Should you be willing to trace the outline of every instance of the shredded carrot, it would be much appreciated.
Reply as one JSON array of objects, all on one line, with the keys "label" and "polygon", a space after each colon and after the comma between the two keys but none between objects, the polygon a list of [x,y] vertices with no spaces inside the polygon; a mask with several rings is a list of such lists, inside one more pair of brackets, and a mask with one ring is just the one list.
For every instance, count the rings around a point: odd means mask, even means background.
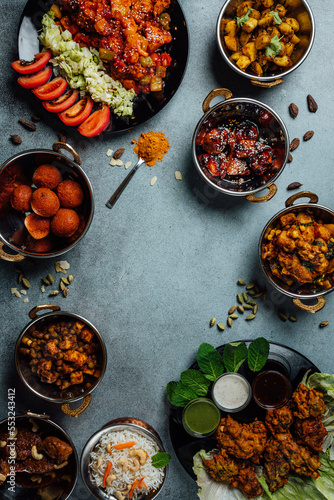
[{"label": "shredded carrot", "polygon": [[147,490],[147,487],[145,483],[143,481],[145,477],[145,476],[140,479],[138,484],[138,488],[141,488],[143,485]]},{"label": "shredded carrot", "polygon": [[103,479],[103,487],[106,487],[106,482],[107,478],[110,473],[112,466],[112,462],[108,462],[105,473]]},{"label": "shredded carrot", "polygon": [[132,447],[135,445],[135,441],[128,441],[130,442],[120,443],[122,444],[117,444],[113,446],[115,450],[120,450]]},{"label": "shredded carrot", "polygon": [[130,490],[129,491],[129,499],[132,499],[134,489],[137,487],[138,483],[138,479],[136,479],[132,485]]}]

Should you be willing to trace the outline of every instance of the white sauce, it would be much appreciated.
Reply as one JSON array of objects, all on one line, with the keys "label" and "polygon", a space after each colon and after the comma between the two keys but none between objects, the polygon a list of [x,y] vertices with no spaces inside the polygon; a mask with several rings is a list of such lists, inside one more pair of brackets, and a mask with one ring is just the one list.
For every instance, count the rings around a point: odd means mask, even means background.
[{"label": "white sauce", "polygon": [[213,389],[213,397],[217,404],[222,407],[230,410],[238,408],[245,404],[249,396],[250,392],[250,388],[246,381],[240,376],[234,373],[230,373],[222,376],[215,382]]}]

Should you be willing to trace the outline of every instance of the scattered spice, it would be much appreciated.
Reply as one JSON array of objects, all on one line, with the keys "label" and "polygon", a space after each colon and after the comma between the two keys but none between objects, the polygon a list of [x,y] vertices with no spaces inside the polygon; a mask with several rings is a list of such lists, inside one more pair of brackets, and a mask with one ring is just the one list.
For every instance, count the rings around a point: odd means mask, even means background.
[{"label": "scattered spice", "polygon": [[225,329],[225,325],[221,323],[218,323],[217,326],[219,330],[224,331]]},{"label": "scattered spice", "polygon": [[312,130],[308,131],[304,134],[303,139],[304,141],[308,141],[309,140],[313,137],[314,133],[314,131],[310,131]]},{"label": "scattered spice", "polygon": [[214,316],[210,321],[210,327],[214,326],[215,322],[216,324],[216,319]]},{"label": "scattered spice", "polygon": [[280,319],[284,322],[286,322],[288,318],[283,312],[278,312],[278,315]]},{"label": "scattered spice", "polygon": [[322,321],[319,326],[321,328],[323,328],[329,325],[330,321]]},{"label": "scattered spice", "polygon": [[157,177],[155,176],[151,179],[150,184],[152,186],[156,183],[157,179]]},{"label": "scattered spice", "polygon": [[15,134],[12,134],[10,135],[12,143],[16,145],[18,145],[22,143],[22,139],[19,135]]},{"label": "scattered spice", "polygon": [[134,151],[138,156],[144,160],[150,167],[155,165],[157,161],[161,161],[163,157],[167,152],[170,147],[168,139],[162,132],[155,132],[151,131],[147,133],[142,133],[138,140],[134,139],[132,142],[135,144]]},{"label": "scattered spice", "polygon": [[294,182],[290,183],[287,187],[287,190],[292,190],[297,189],[302,186],[302,184],[298,182]]},{"label": "scattered spice", "polygon": [[175,171],[175,179],[178,180],[182,180],[182,173],[179,171]]},{"label": "scattered spice", "polygon": [[113,158],[117,160],[118,158],[119,160],[125,151],[125,149],[123,148],[119,148],[114,152],[113,157]]},{"label": "scattered spice", "polygon": [[111,157],[113,153],[113,151],[109,148],[107,151],[106,155],[107,157]]},{"label": "scattered spice", "polygon": [[287,163],[291,163],[293,161],[293,157],[292,157],[291,153],[289,153],[287,161]]},{"label": "scattered spice", "polygon": [[34,122],[40,122],[42,119],[40,116],[34,115],[32,117],[31,115],[31,120]]},{"label": "scattered spice", "polygon": [[298,148],[299,144],[300,144],[300,140],[297,138],[295,138],[291,141],[290,146],[290,151],[293,151]]},{"label": "scattered spice", "polygon": [[308,96],[307,94],[307,102],[309,111],[314,113],[318,110],[318,106],[316,102],[313,97],[309,94]]},{"label": "scattered spice", "polygon": [[59,130],[57,133],[58,137],[60,142],[66,143],[67,142],[67,138],[65,133],[64,130]]},{"label": "scattered spice", "polygon": [[128,169],[132,164],[132,163],[133,162],[129,161],[127,162],[126,162],[124,166],[126,168],[124,169]]},{"label": "scattered spice", "polygon": [[297,116],[298,115],[299,109],[296,104],[292,103],[289,106],[289,112],[291,117],[295,119]]},{"label": "scattered spice", "polygon": [[22,125],[26,128],[26,129],[31,131],[35,131],[37,128],[35,124],[27,121],[21,118],[17,121]]}]

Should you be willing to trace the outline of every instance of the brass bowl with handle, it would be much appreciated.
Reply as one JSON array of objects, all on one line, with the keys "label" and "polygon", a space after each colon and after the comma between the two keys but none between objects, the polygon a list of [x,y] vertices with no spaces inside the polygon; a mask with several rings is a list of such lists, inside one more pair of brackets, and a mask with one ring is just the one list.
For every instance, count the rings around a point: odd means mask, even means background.
[{"label": "brass bowl with handle", "polygon": [[[97,330],[88,320],[77,314],[61,311],[60,306],[52,304],[43,304],[35,307],[29,312],[29,316],[32,320],[22,331],[17,341],[15,349],[15,365],[20,378],[26,387],[36,395],[49,402],[61,404],[62,411],[67,415],[73,417],[77,417],[86,410],[90,403],[92,398],[92,391],[95,390],[102,379],[107,365],[107,353],[105,344],[101,336]],[[61,391],[56,385],[42,382],[38,376],[31,371],[27,357],[21,352],[20,347],[27,347],[21,340],[36,329],[41,329],[52,323],[77,321],[84,323],[91,330],[98,341],[99,345],[97,354],[98,358],[98,367],[100,371],[100,375],[91,384],[89,388],[86,387],[85,380],[82,384],[71,385],[68,389]],[[71,408],[69,404],[84,399],[78,408]],[[46,310],[53,311],[45,313]],[[37,314],[41,312],[45,314]]]},{"label": "brass bowl with handle", "polygon": [[[277,290],[282,293],[291,298],[295,306],[304,311],[314,313],[322,309],[325,305],[326,301],[324,296],[334,290],[334,285],[327,289],[320,289],[315,283],[302,285],[298,284],[289,286],[272,273],[268,261],[262,257],[262,248],[264,244],[266,235],[275,227],[281,216],[290,213],[298,214],[300,212],[306,211],[308,215],[313,216],[316,220],[320,220],[325,224],[334,224],[334,211],[324,206],[318,204],[318,196],[314,193],[307,191],[302,191],[291,196],[286,200],[284,209],[274,215],[265,226],[261,234],[259,244],[259,259],[261,268],[270,284]],[[295,204],[295,201],[302,198],[308,198],[310,202]]]}]

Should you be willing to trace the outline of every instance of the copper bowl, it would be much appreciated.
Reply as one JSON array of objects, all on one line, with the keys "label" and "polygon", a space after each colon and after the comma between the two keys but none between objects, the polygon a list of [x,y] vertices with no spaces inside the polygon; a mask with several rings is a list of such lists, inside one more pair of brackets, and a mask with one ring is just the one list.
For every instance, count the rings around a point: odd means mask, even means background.
[{"label": "copper bowl", "polygon": [[[238,98],[232,98],[232,92],[224,88],[217,88],[210,92],[203,102],[202,108],[205,113],[196,126],[192,142],[192,155],[197,171],[208,185],[221,193],[238,197],[245,197],[248,201],[258,203],[270,200],[277,193],[277,188],[274,182],[282,172],[286,164],[289,153],[289,138],[287,129],[283,122],[276,112],[268,106],[254,99],[242,97]],[[258,125],[260,113],[265,113],[270,120],[269,124],[260,125],[262,134],[269,146],[276,147],[282,152],[281,164],[278,169],[271,168],[262,175],[253,175],[243,179],[230,180],[226,178],[215,177],[201,164],[200,159],[202,148],[200,144],[200,138],[203,132],[219,126],[229,119],[241,119],[253,121]],[[222,96],[226,99],[210,108],[210,103],[216,96]],[[270,191],[262,196],[253,196],[264,188]]]},{"label": "copper bowl", "polygon": [[[84,200],[81,206],[76,209],[84,225],[81,232],[76,238],[55,238],[54,247],[49,251],[44,253],[29,251],[25,248],[25,244],[28,233],[24,225],[25,213],[21,213],[13,209],[10,205],[0,211],[0,258],[7,261],[15,262],[22,261],[25,257],[44,258],[49,258],[58,256],[67,252],[73,248],[83,239],[89,228],[93,218],[94,210],[94,198],[91,184],[86,174],[80,166],[82,160],[76,151],[69,144],[59,142],[52,145],[54,150],[45,150],[41,149],[29,150],[20,153],[12,157],[3,164],[0,168],[0,174],[4,173],[9,167],[14,168],[18,168],[27,179],[31,180],[33,173],[38,166],[46,163],[57,167],[60,171],[64,179],[72,179],[79,183],[84,193]],[[73,161],[66,156],[60,153],[61,148],[69,151],[73,156]],[[8,247],[12,253],[5,252],[4,247]]]},{"label": "copper bowl", "polygon": [[218,18],[216,28],[216,39],[220,53],[224,61],[238,74],[250,80],[253,85],[261,87],[272,87],[283,83],[283,78],[299,67],[304,61],[308,55],[313,45],[315,34],[315,24],[313,15],[310,7],[305,0],[293,0],[288,7],[288,15],[297,19],[299,23],[300,27],[298,34],[300,41],[297,46],[291,57],[293,66],[284,71],[276,70],[271,72],[265,76],[258,76],[247,68],[245,71],[240,70],[236,64],[230,59],[231,53],[227,48],[224,41],[224,37],[222,31],[222,20],[228,18],[235,19],[236,9],[244,0],[230,0],[223,5]]},{"label": "copper bowl", "polygon": [[[264,238],[277,223],[281,216],[288,213],[298,213],[302,211],[306,211],[316,218],[321,219],[323,223],[334,223],[334,211],[324,206],[318,204],[318,195],[307,191],[303,191],[293,195],[286,200],[285,204],[286,208],[274,215],[265,226],[261,234],[259,244],[259,259],[261,268],[270,284],[278,291],[293,299],[294,305],[303,310],[314,313],[323,308],[326,302],[324,295],[334,291],[334,285],[328,289],[318,289],[316,284],[289,286],[272,273],[268,261],[262,258],[262,247],[264,243]],[[301,198],[310,198],[309,203],[303,203],[294,205],[294,201]],[[312,301],[316,300],[316,304],[308,304]]]},{"label": "copper bowl", "polygon": [[48,415],[41,415],[30,412],[25,412],[25,415],[16,415],[14,419],[10,417],[0,422],[0,432],[9,434],[9,438],[11,443],[11,434],[15,427],[23,426],[32,429],[33,425],[38,426],[37,432],[41,432],[42,437],[54,436],[68,443],[72,447],[73,452],[69,458],[68,464],[63,468],[56,471],[55,481],[49,473],[39,475],[41,479],[38,483],[30,479],[34,476],[38,478],[38,474],[29,474],[24,472],[18,473],[13,476],[9,475],[6,481],[0,487],[0,497],[5,500],[35,500],[53,491],[53,498],[60,500],[65,500],[71,497],[73,491],[78,477],[78,457],[73,443],[70,437],[63,428],[51,420]]},{"label": "copper bowl", "polygon": [[[102,379],[106,368],[107,360],[107,353],[104,341],[98,331],[88,320],[77,314],[62,311],[59,306],[50,304],[37,306],[29,312],[29,316],[32,320],[22,331],[17,341],[15,349],[15,365],[20,378],[26,387],[36,395],[49,402],[61,404],[62,411],[69,416],[76,417],[80,415],[90,404],[92,397],[91,393],[98,385]],[[42,328],[51,323],[71,320],[83,322],[92,331],[99,342],[99,349],[98,353],[100,374],[87,390],[85,383],[72,385],[67,389],[62,391],[54,384],[49,384],[42,382],[36,374],[32,373],[27,357],[20,352],[20,347],[25,346],[22,342],[23,337],[37,328]],[[83,399],[82,405],[75,409],[70,409],[70,403],[81,400]],[[53,311],[42,315],[36,314],[40,311],[42,311],[49,309]]]}]

